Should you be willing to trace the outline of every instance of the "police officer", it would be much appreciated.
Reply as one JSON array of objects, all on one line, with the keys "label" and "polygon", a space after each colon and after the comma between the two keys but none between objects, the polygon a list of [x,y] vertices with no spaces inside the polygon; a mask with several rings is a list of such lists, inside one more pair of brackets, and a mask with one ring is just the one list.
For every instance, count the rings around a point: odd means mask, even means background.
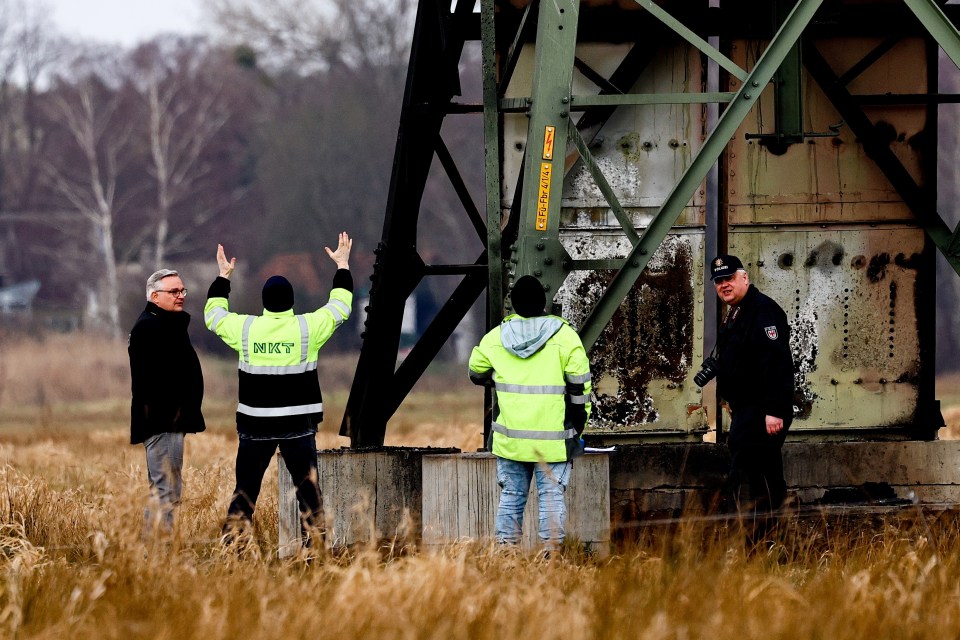
[{"label": "police officer", "polygon": [[539,536],[548,551],[558,550],[565,538],[566,508],[563,495],[570,479],[573,458],[583,452],[580,438],[590,413],[591,377],[587,355],[578,335],[562,317],[545,314],[546,300],[542,284],[532,276],[522,276],[514,286],[510,297],[515,313],[485,335],[473,350],[469,362],[469,375],[474,384],[492,384],[496,393],[492,429],[492,450],[497,460],[497,477],[501,492],[495,523],[497,541],[502,544],[520,543],[523,514],[531,481],[535,476],[539,501]]},{"label": "police officer", "polygon": [[756,510],[777,509],[786,496],[781,449],[793,417],[794,372],[786,314],[779,305],[752,285],[740,259],[732,255],[719,255],[711,263],[711,276],[718,296],[728,307],[718,334],[717,349],[719,395],[728,403],[733,416],[727,441],[731,456],[730,483],[736,490],[744,479],[750,487],[750,496]]},{"label": "police officer", "polygon": [[304,532],[308,534],[323,527],[322,497],[319,490],[315,434],[323,416],[322,396],[317,375],[318,350],[351,314],[353,284],[348,262],[352,241],[346,233],[340,233],[337,251],[325,250],[338,267],[327,304],[313,312],[295,316],[293,287],[283,276],[275,275],[266,280],[262,292],[264,312],[258,316],[233,313],[229,309],[230,278],[237,259],[227,260],[222,245],[218,245],[217,258],[220,275],[210,286],[205,309],[205,325],[239,353],[239,402],[236,414],[239,441],[236,462],[236,483],[223,532],[232,536],[234,528],[246,526],[252,518],[264,474],[274,453],[279,448],[296,488]]}]

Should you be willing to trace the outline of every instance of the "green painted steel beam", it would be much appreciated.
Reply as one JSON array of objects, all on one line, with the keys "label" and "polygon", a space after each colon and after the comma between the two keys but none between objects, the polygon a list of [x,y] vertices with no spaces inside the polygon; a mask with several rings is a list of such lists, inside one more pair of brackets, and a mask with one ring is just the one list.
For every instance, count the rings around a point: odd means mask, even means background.
[{"label": "green painted steel beam", "polygon": [[956,66],[960,69],[960,34],[941,9],[931,0],[904,0],[905,4],[911,10]]},{"label": "green painted steel beam", "polygon": [[[570,97],[570,112],[582,111],[594,107],[642,106],[646,105],[679,104],[727,103],[733,100],[735,94],[731,92],[704,92],[700,93],[623,94],[613,95],[575,95]],[[501,112],[524,112],[529,110],[533,99],[525,97],[500,99],[499,105]]]},{"label": "green painted steel beam", "polygon": [[435,154],[447,176],[481,242],[486,244],[487,238],[486,224],[471,196],[469,191],[457,167],[454,159],[444,141],[441,134],[436,138]]},{"label": "green painted steel beam", "polygon": [[638,4],[685,40],[694,46],[724,69],[739,79],[744,80],[748,74],[735,63],[710,44],[664,10],[652,0],[635,0]]},{"label": "green painted steel beam", "polygon": [[482,81],[484,100],[483,122],[485,147],[486,217],[486,233],[488,281],[487,329],[499,324],[503,316],[503,271],[501,237],[500,119],[497,107],[498,90],[496,65],[495,0],[481,0],[481,33]]},{"label": "green painted steel beam", "polygon": [[[912,11],[934,39],[956,66],[960,69],[960,33],[940,8],[931,0],[903,0],[908,8]],[[960,248],[960,226],[959,224],[948,238],[937,238],[928,227],[927,232],[955,271],[960,275],[960,256],[958,252]]]},{"label": "green painted steel beam", "polygon": [[935,197],[919,186],[885,139],[877,135],[875,125],[855,102],[828,62],[811,42],[807,42],[804,51],[805,65],[811,78],[818,84],[859,141],[868,157],[874,161],[911,211],[924,231],[955,271],[960,275],[960,257],[956,252],[958,242],[956,229],[952,231],[936,210]]},{"label": "green painted steel beam", "polygon": [[856,63],[840,76],[840,83],[846,86],[859,76],[903,40],[903,36],[897,35],[887,38],[875,47]]},{"label": "green painted steel beam", "polygon": [[517,262],[511,276],[534,275],[542,282],[549,302],[555,295],[567,275],[561,266],[570,258],[559,240],[560,217],[568,128],[573,126],[569,112],[579,13],[579,0],[553,0],[539,3],[534,66],[527,140],[524,156],[516,256]]},{"label": "green painted steel beam", "polygon": [[527,112],[532,104],[532,98],[526,97],[520,98],[504,98],[500,100],[498,105],[499,109],[502,113],[510,113]]},{"label": "green painted steel beam", "polygon": [[590,107],[597,107],[643,105],[674,104],[723,103],[730,102],[735,94],[731,92],[705,92],[701,93],[674,93],[640,94],[598,95],[575,95],[571,97],[571,110],[579,110]]},{"label": "green painted steel beam", "polygon": [[616,270],[621,267],[622,261],[618,259],[578,259],[570,261],[569,266],[571,271],[582,270],[592,271],[603,270]]},{"label": "green painted steel beam", "polygon": [[[796,44],[787,54],[774,76],[775,135],[778,143],[789,144],[802,142],[804,138],[803,117],[802,63],[800,45]],[[793,0],[776,0],[772,6],[774,29],[779,28],[783,18],[793,5]]]},{"label": "green painted steel beam", "polygon": [[655,218],[651,222],[638,243],[632,250],[580,329],[581,338],[588,349],[594,344],[647,265],[651,256],[657,249],[720,155],[728,142],[756,103],[762,90],[766,87],[821,5],[824,0],[799,0],[738,90],[734,99],[724,111],[702,148],[669,195]]},{"label": "green painted steel beam", "polygon": [[569,126],[568,131],[568,136],[574,143],[584,164],[613,211],[631,245],[635,246],[639,241],[639,237],[629,217],[623,209],[615,193],[603,175],[576,126]]},{"label": "green painted steel beam", "polygon": [[502,97],[504,95],[512,77],[523,46],[523,41],[532,24],[530,17],[532,13],[536,8],[537,0],[536,0],[525,7],[521,21],[508,52],[506,62],[502,68],[502,76],[499,80],[499,84],[497,95]]},{"label": "green painted steel beam", "polygon": [[960,271],[955,264],[957,257],[960,256],[960,223],[958,223],[945,247],[940,247],[945,257],[951,264],[960,275]]}]

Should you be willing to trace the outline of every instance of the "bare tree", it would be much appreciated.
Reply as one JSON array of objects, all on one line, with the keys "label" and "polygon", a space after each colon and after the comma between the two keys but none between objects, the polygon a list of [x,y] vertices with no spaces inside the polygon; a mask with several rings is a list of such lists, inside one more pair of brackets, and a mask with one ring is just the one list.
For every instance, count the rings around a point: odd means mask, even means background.
[{"label": "bare tree", "polygon": [[27,263],[19,229],[24,219],[33,224],[43,219],[29,208],[36,195],[39,151],[43,140],[41,118],[36,107],[37,84],[42,74],[56,58],[57,42],[50,23],[48,3],[23,0],[0,0],[0,224],[0,277],[15,276]]},{"label": "bare tree", "polygon": [[327,41],[330,34],[318,3],[311,0],[288,0],[266,3],[243,0],[210,0],[205,6],[220,26],[227,40],[248,45],[260,53],[262,64],[275,67],[296,67],[308,71],[324,64],[325,56],[322,51],[322,43]]},{"label": "bare tree", "polygon": [[398,63],[404,66],[407,59],[416,3],[410,0],[282,0],[266,3],[255,0],[209,0],[208,9],[229,40],[251,46],[260,57],[263,65],[274,68],[298,69],[303,74],[340,66],[367,72],[395,67]]},{"label": "bare tree", "polygon": [[[272,74],[275,98],[269,120],[264,124],[258,177],[271,224],[262,234],[273,242],[264,250],[309,251],[310,238],[324,237],[348,227],[358,240],[358,252],[371,251],[380,238],[391,175],[392,143],[396,138],[416,5],[413,1],[361,0],[282,0],[266,3],[245,0],[214,0],[212,14],[230,41],[247,46],[247,61]],[[437,162],[424,192],[420,244],[429,259],[457,261],[482,249],[471,225],[467,224],[459,201]],[[463,119],[445,123],[443,136],[477,202],[483,202],[482,129]]]},{"label": "bare tree", "polygon": [[11,204],[22,212],[33,207],[39,172],[39,160],[43,152],[44,129],[40,120],[41,112],[37,105],[38,85],[42,79],[63,56],[65,45],[55,34],[50,17],[50,5],[46,2],[33,3],[26,0],[21,0],[18,5],[17,22],[20,26],[16,34],[17,73],[22,83],[19,115],[12,120],[19,133],[11,142],[17,145],[18,162],[14,166],[18,173],[11,182]]},{"label": "bare tree", "polygon": [[[114,228],[118,216],[133,193],[129,185],[122,185],[121,174],[131,149],[134,129],[132,120],[124,109],[126,96],[119,75],[101,75],[91,72],[83,75],[81,80],[73,83],[58,80],[47,105],[51,115],[60,123],[68,141],[57,157],[48,157],[43,165],[44,173],[57,193],[71,205],[90,225],[99,278],[94,278],[88,297],[87,313],[93,320],[103,323],[108,333],[117,338],[120,334],[119,309],[120,290]],[[101,57],[97,68],[107,61]]]},{"label": "bare tree", "polygon": [[[150,155],[149,173],[155,184],[156,202],[156,219],[152,250],[152,268],[160,268],[167,256],[169,247],[182,245],[196,230],[229,205],[231,198],[220,198],[216,204],[202,203],[195,197],[213,168],[204,154],[228,121],[230,108],[223,84],[229,79],[225,73],[209,73],[206,63],[210,54],[198,41],[168,40],[154,42],[140,48],[135,56],[142,80]],[[194,204],[189,220],[182,220],[176,231],[171,233],[171,217],[176,206]]]},{"label": "bare tree", "polygon": [[244,45],[257,54],[246,61],[271,75],[272,98],[270,115],[260,128],[261,160],[257,168],[265,206],[270,213],[274,246],[290,251],[310,251],[310,237],[327,237],[346,227],[354,231],[361,246],[373,247],[379,234],[389,181],[392,156],[390,142],[395,140],[415,4],[407,0],[331,0],[325,1],[291,0],[263,3],[246,0],[216,0],[210,3],[213,15],[232,43]]}]

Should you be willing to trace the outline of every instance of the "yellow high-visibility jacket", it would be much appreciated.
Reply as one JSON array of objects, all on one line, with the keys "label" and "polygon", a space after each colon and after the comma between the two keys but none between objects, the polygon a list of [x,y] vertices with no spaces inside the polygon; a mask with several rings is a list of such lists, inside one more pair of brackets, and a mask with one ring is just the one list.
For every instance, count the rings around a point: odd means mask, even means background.
[{"label": "yellow high-visibility jacket", "polygon": [[549,315],[527,318],[513,314],[484,336],[472,352],[469,363],[470,378],[477,384],[493,384],[495,395],[492,435],[492,452],[497,456],[517,461],[563,462],[581,452],[580,437],[590,414],[592,385],[588,358],[579,336],[563,318]]},{"label": "yellow high-visibility jacket", "polygon": [[239,354],[239,401],[237,409],[237,427],[240,432],[261,435],[284,432],[292,425],[304,425],[304,415],[314,427],[323,419],[323,405],[317,372],[318,350],[350,315],[353,293],[343,288],[332,288],[327,304],[312,313],[294,314],[292,309],[280,312],[264,311],[263,315],[247,315],[230,312],[228,303],[229,281],[219,277],[211,287],[205,307],[204,318],[206,326]]}]

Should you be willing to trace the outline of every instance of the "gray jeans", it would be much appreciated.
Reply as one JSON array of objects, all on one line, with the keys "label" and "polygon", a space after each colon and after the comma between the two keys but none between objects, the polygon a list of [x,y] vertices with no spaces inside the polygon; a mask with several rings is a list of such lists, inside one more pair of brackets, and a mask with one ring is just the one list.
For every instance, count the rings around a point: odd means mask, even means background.
[{"label": "gray jeans", "polygon": [[149,438],[144,442],[149,483],[150,483],[151,496],[144,513],[145,531],[150,532],[158,529],[165,532],[171,531],[173,526],[174,510],[181,502],[182,482],[181,472],[183,463],[184,433],[161,433]]}]

